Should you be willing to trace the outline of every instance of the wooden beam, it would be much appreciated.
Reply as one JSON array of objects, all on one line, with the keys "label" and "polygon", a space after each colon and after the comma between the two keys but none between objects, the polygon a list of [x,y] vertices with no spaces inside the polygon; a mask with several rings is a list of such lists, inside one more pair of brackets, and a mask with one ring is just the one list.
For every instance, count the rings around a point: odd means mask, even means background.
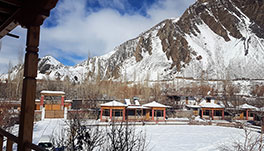
[{"label": "wooden beam", "polygon": [[15,0],[0,0],[0,2],[1,2],[11,5],[19,7],[21,7],[22,3],[21,1]]},{"label": "wooden beam", "polygon": [[13,149],[13,141],[9,139],[7,139],[7,144],[6,151],[12,151]]},{"label": "wooden beam", "polygon": [[1,25],[3,21],[4,23],[4,21],[8,18],[2,15],[0,15],[0,19]]},{"label": "wooden beam", "polygon": [[11,33],[7,33],[6,35],[14,38],[19,38],[19,36]]},{"label": "wooden beam", "polygon": [[0,39],[12,30],[19,24],[14,22],[14,18],[21,10],[22,9],[18,9],[6,20],[5,21],[2,25],[1,23],[0,30]]},{"label": "wooden beam", "polygon": [[0,150],[2,150],[3,146],[3,135],[0,135]]},{"label": "wooden beam", "polygon": [[6,35],[12,30],[18,26],[18,24],[14,22],[12,22],[7,26],[6,27],[6,28],[2,30],[1,29],[0,35],[0,39]]},{"label": "wooden beam", "polygon": [[41,148],[41,147],[31,143],[27,143],[26,146],[27,147],[36,151],[46,151],[46,149]]},{"label": "wooden beam", "polygon": [[24,72],[24,76],[22,94],[22,100],[20,117],[19,138],[18,150],[21,151],[30,151],[30,149],[26,148],[26,144],[28,144],[32,142],[33,127],[34,117],[35,99],[36,95],[36,81],[38,62],[38,50],[39,40],[40,26],[30,26],[29,28],[28,26],[27,37],[27,45],[25,59]]},{"label": "wooden beam", "polygon": [[9,15],[13,13],[11,12],[14,12],[12,9],[8,8],[0,7],[0,13],[7,14]]},{"label": "wooden beam", "polygon": [[1,128],[0,129],[0,136],[4,136],[13,141],[14,142],[18,143],[18,139],[17,136],[14,135],[7,132]]}]

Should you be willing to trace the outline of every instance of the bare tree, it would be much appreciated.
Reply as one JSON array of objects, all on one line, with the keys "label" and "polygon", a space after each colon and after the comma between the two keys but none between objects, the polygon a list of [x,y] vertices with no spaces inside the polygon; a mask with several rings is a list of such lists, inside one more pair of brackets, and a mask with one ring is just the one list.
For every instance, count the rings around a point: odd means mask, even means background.
[{"label": "bare tree", "polygon": [[223,104],[225,107],[225,112],[227,112],[231,118],[230,120],[233,121],[237,115],[241,113],[241,110],[239,108],[240,105],[244,102],[241,97],[237,96],[223,96]]},{"label": "bare tree", "polygon": [[249,129],[244,127],[244,132],[243,141],[239,140],[235,140],[230,147],[230,145],[223,145],[220,147],[218,148],[222,151],[262,151],[264,149],[263,144],[263,139],[262,135],[256,133]]},{"label": "bare tree", "polygon": [[241,111],[238,107],[245,102],[243,100],[241,97],[234,95],[240,91],[238,87],[234,86],[229,78],[227,78],[227,79],[223,81],[223,93],[221,99],[222,97],[223,105],[225,106],[225,110],[231,117],[231,122],[237,115],[237,114],[241,113]]},{"label": "bare tree", "polygon": [[68,132],[68,136],[66,144],[66,149],[71,150],[88,150],[86,151],[100,150],[101,147],[105,141],[104,132],[98,125],[89,124],[91,125],[86,125],[84,120],[81,117],[83,116],[80,114],[76,114],[72,115],[70,120],[66,123],[69,127]]},{"label": "bare tree", "polygon": [[70,150],[80,150],[94,151],[94,150],[98,151],[102,150],[107,151],[145,151],[147,148],[146,138],[146,134],[141,129],[136,129],[134,125],[129,125],[126,121],[126,123],[120,122],[122,123],[116,123],[114,120],[109,127],[108,125],[105,129],[93,123],[88,125],[86,121],[81,118],[83,116],[80,114],[74,114],[67,122],[68,127],[67,132],[67,136],[69,136],[65,138],[61,137],[53,137],[58,139],[53,141],[56,147],[60,147],[65,146],[64,150],[65,149]]},{"label": "bare tree", "polygon": [[109,129],[108,127],[106,130],[106,134],[107,134],[105,150],[110,151],[143,151],[147,150],[146,135],[142,130],[136,131],[135,127],[133,125],[129,125],[127,122],[125,123],[122,122],[118,124],[114,122],[112,122],[112,124]]},{"label": "bare tree", "polygon": [[18,122],[18,116],[14,111],[12,108],[12,106],[9,102],[1,101],[0,102],[0,127],[4,129],[9,131],[12,126],[17,122]]}]

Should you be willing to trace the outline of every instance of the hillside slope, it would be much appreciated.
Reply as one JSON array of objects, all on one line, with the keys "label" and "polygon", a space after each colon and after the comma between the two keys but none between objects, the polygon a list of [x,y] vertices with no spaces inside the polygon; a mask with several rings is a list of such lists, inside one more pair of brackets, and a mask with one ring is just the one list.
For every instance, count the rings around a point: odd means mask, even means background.
[{"label": "hillside slope", "polygon": [[82,81],[86,79],[110,79],[134,81],[153,80],[171,80],[177,77],[188,77],[197,79],[201,78],[216,79],[224,79],[228,78],[237,79],[245,78],[256,79],[264,79],[264,39],[264,0],[197,0],[193,5],[188,8],[180,18],[176,19],[168,19],[163,21],[134,39],[129,40],[118,46],[111,52],[103,56],[95,57],[87,60],[80,64],[70,67],[63,65],[50,56],[42,58],[39,64],[39,79],[47,78],[56,79],[63,79],[67,78],[73,81]]}]

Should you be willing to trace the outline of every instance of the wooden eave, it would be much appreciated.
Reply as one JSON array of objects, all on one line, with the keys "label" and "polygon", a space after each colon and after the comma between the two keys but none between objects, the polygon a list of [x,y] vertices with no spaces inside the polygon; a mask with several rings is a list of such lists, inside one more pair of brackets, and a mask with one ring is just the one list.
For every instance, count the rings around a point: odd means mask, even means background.
[{"label": "wooden eave", "polygon": [[18,23],[15,22],[15,16],[20,12],[21,8],[21,1],[17,0],[0,0],[0,39],[10,32],[11,31],[16,27],[18,26]]},{"label": "wooden eave", "polygon": [[42,25],[44,20],[49,16],[50,12],[51,9],[55,7],[58,0],[0,0],[0,39],[2,38],[10,32],[16,27],[21,24],[22,27],[37,26]]}]

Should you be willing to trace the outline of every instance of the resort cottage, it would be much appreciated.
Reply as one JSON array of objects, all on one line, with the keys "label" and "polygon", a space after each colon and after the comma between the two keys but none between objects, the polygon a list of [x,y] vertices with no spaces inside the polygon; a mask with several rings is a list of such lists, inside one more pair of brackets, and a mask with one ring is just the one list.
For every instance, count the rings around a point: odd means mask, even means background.
[{"label": "resort cottage", "polygon": [[204,98],[206,99],[202,99],[201,103],[199,104],[201,108],[201,118],[216,120],[224,119],[224,107],[221,105],[217,103],[216,99],[209,97]]},{"label": "resort cottage", "polygon": [[129,121],[165,121],[166,113],[166,108],[169,107],[154,101],[143,105],[141,106],[138,101],[139,100],[135,100],[135,104],[131,104],[130,100],[126,98],[125,103],[126,104],[116,101],[112,101],[107,103],[101,104],[101,108],[100,119],[102,121]]},{"label": "resort cottage", "polygon": [[238,106],[238,110],[240,110],[240,114],[238,118],[237,116],[236,119],[245,120],[254,120],[254,118],[255,114],[253,112],[258,110],[258,108],[251,105],[245,103],[245,104]]},{"label": "resort cottage", "polygon": [[114,100],[114,101],[109,102],[102,104],[101,103],[101,107],[100,120],[103,121],[107,121],[111,120],[124,121],[125,119],[125,112],[127,105],[120,102],[118,102]]}]

